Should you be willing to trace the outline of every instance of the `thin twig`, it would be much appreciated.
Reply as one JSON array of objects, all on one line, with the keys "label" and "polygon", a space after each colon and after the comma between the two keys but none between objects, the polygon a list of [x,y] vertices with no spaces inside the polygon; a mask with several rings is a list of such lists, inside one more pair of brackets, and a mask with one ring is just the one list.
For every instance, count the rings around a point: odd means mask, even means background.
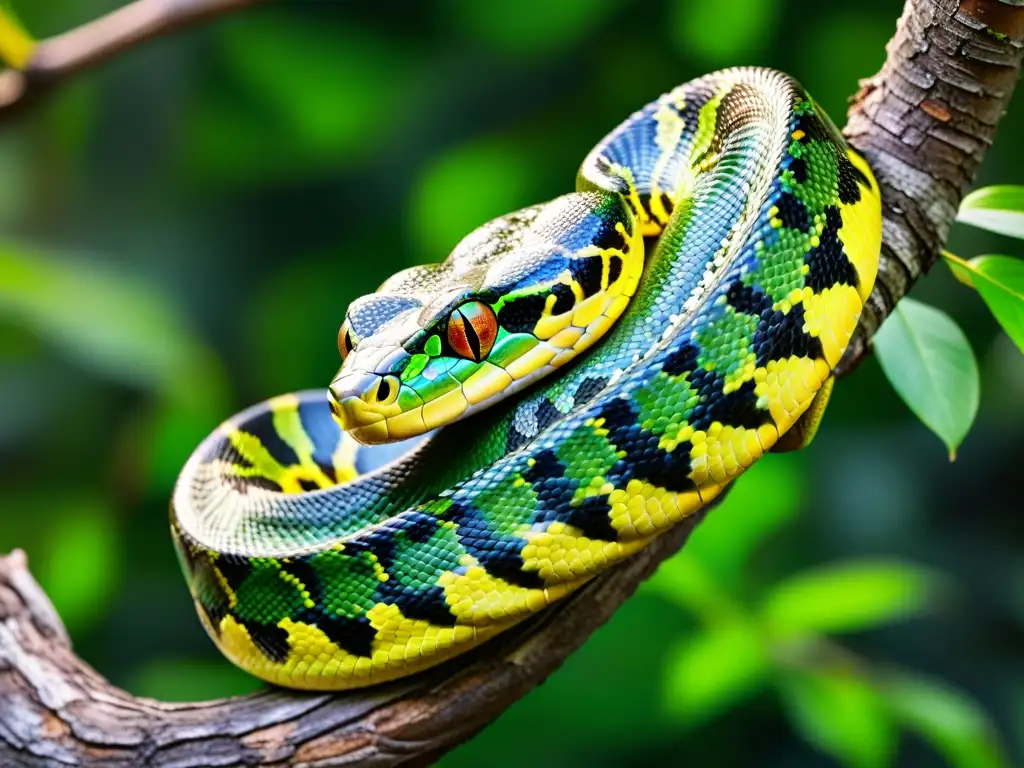
[{"label": "thin twig", "polygon": [[37,42],[27,64],[18,69],[9,69],[0,74],[0,114],[67,78],[152,39],[215,16],[256,4],[263,0],[138,0],[105,16],[62,34]]}]

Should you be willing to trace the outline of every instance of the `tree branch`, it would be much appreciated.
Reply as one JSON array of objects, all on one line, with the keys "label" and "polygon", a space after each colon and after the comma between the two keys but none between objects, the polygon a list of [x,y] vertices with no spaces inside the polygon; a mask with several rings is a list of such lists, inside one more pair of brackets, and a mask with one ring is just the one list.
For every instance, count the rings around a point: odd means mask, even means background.
[{"label": "tree branch", "polygon": [[[0,560],[0,763],[19,765],[187,766],[296,765],[315,766],[425,764],[480,730],[548,675],[623,603],[660,562],[682,546],[697,520],[678,526],[638,555],[601,576],[524,627],[483,646],[471,655],[405,681],[341,695],[311,695],[275,690],[232,699],[190,704],[168,704],[134,697],[111,686],[73,654],[58,617],[30,575],[21,552]],[[960,201],[988,148],[1019,76],[1024,48],[1024,6],[993,0],[908,0],[882,72],[864,82],[852,105],[846,136],[870,160],[883,189],[884,229],[881,271],[859,332],[840,368],[846,374],[868,353],[871,336],[910,286],[937,260]],[[77,61],[91,61],[124,49],[150,35],[134,33],[130,41],[110,39],[108,27],[104,41],[92,47],[79,40]],[[245,2],[143,2],[137,6],[191,8],[228,8]],[[152,23],[134,25],[132,29],[154,30]]]},{"label": "tree branch", "polygon": [[220,14],[254,4],[261,0],[138,0],[96,20],[65,33],[36,43],[27,63],[0,73],[0,112],[22,104],[43,91],[67,78],[147,41]]},{"label": "tree branch", "polygon": [[1019,0],[961,0],[958,7],[956,0],[907,0],[894,37],[887,46],[887,58],[879,74],[862,81],[850,107],[845,134],[850,144],[866,156],[882,187],[884,225],[882,255],[878,278],[855,337],[838,369],[841,374],[848,373],[866,353],[869,341],[896,303],[939,258],[960,203],[992,141],[1020,75],[1024,44],[1024,9]]}]

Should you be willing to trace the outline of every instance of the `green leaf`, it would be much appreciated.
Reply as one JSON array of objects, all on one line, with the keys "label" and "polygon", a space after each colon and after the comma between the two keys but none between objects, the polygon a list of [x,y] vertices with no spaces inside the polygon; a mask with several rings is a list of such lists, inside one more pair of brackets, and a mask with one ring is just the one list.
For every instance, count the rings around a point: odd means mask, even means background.
[{"label": "green leaf", "polygon": [[957,219],[962,222],[1000,234],[1024,239],[1024,185],[997,185],[978,189],[968,195],[962,200]]},{"label": "green leaf", "polygon": [[1005,768],[1010,765],[996,730],[983,711],[961,692],[941,683],[916,676],[900,675],[885,682],[884,693],[891,712],[906,727],[917,732],[932,744],[956,768]]},{"label": "green leaf", "polygon": [[904,562],[860,560],[809,570],[779,582],[769,590],[761,609],[764,620],[775,633],[834,633],[854,631],[877,625],[920,612],[926,608],[936,586],[935,576],[925,569]]},{"label": "green leaf", "polygon": [[145,387],[186,399],[194,390],[220,381],[220,368],[206,349],[197,341],[178,309],[155,286],[133,280],[92,262],[55,259],[0,243],[0,272],[5,278],[0,284],[0,320],[12,320],[59,347],[70,360],[116,380]]},{"label": "green leaf", "polygon": [[156,286],[126,277],[96,263],[58,259],[0,244],[0,330],[9,323],[31,338],[50,342],[71,362],[118,382],[140,387],[160,395],[149,403],[157,413],[144,424],[148,434],[130,450],[131,460],[139,463],[131,470],[155,493],[165,493],[171,486],[188,454],[229,409],[226,377],[218,360],[197,338],[178,308]]},{"label": "green leaf", "polygon": [[779,680],[780,690],[792,723],[807,741],[853,768],[873,768],[890,765],[897,742],[898,733],[879,695],[863,678],[846,671],[813,672],[792,671]]},{"label": "green leaf", "polygon": [[15,69],[24,69],[28,64],[35,50],[36,44],[34,39],[23,28],[6,3],[0,3],[0,62]]},{"label": "green leaf", "polygon": [[967,270],[971,274],[972,282],[1000,325],[1019,348],[1024,352],[1024,261],[1004,256],[978,256],[968,262]]},{"label": "green leaf", "polygon": [[711,718],[747,697],[761,687],[769,670],[769,658],[763,640],[751,624],[743,621],[734,621],[717,626],[688,638],[678,644],[668,655],[664,678],[664,697],[667,711],[691,725]]},{"label": "green leaf", "polygon": [[961,283],[971,288],[975,288],[972,276],[972,271],[968,262],[947,251],[943,251],[942,255],[953,276]]},{"label": "green leaf", "polygon": [[973,352],[963,331],[943,312],[905,297],[900,301],[874,338],[874,349],[886,376],[899,395],[920,420],[942,439],[948,448],[951,460],[955,459],[956,450],[968,432],[978,409],[980,388],[978,366]]}]

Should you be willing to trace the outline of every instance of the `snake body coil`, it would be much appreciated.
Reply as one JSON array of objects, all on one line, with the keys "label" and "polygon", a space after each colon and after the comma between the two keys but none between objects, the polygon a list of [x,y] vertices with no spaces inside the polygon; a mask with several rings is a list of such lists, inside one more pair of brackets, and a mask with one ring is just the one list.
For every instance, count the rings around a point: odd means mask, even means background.
[{"label": "snake body coil", "polygon": [[[575,194],[498,219],[467,238],[444,265],[398,276],[365,304],[352,304],[340,342],[347,359],[329,395],[306,393],[275,398],[227,421],[196,450],[178,480],[172,503],[172,531],[200,617],[221,651],[240,667],[271,682],[297,688],[342,690],[392,679],[438,664],[535,614],[701,508],[766,451],[807,443],[831,391],[831,372],[848,344],[876,274],[881,236],[880,193],[869,169],[797,83],[774,70],[734,68],[687,83],[637,112],[598,145],[582,164]],[[400,438],[450,424],[392,461],[389,446],[359,447],[338,421],[364,443]],[[468,419],[452,422],[529,384],[534,386]],[[586,357],[567,363],[593,343]]]}]

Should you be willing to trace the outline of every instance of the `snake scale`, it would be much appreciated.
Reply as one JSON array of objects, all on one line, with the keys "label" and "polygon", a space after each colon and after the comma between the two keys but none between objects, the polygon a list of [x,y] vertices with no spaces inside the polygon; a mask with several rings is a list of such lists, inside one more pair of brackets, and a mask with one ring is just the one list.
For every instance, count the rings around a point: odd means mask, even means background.
[{"label": "snake scale", "polygon": [[580,167],[576,192],[489,222],[463,240],[445,263],[404,271],[349,307],[338,340],[344,362],[329,390],[276,397],[226,421],[194,451],[175,486],[171,510],[172,535],[200,618],[221,651],[243,669],[277,685],[320,690],[360,687],[408,675],[460,654],[549,606],[703,507],[766,451],[800,447],[811,439],[831,389],[832,373],[850,339],[877,272],[881,233],[880,193],[871,172],[800,85],[784,74],[758,67],[720,71],[680,86],[632,115],[595,147]]}]

